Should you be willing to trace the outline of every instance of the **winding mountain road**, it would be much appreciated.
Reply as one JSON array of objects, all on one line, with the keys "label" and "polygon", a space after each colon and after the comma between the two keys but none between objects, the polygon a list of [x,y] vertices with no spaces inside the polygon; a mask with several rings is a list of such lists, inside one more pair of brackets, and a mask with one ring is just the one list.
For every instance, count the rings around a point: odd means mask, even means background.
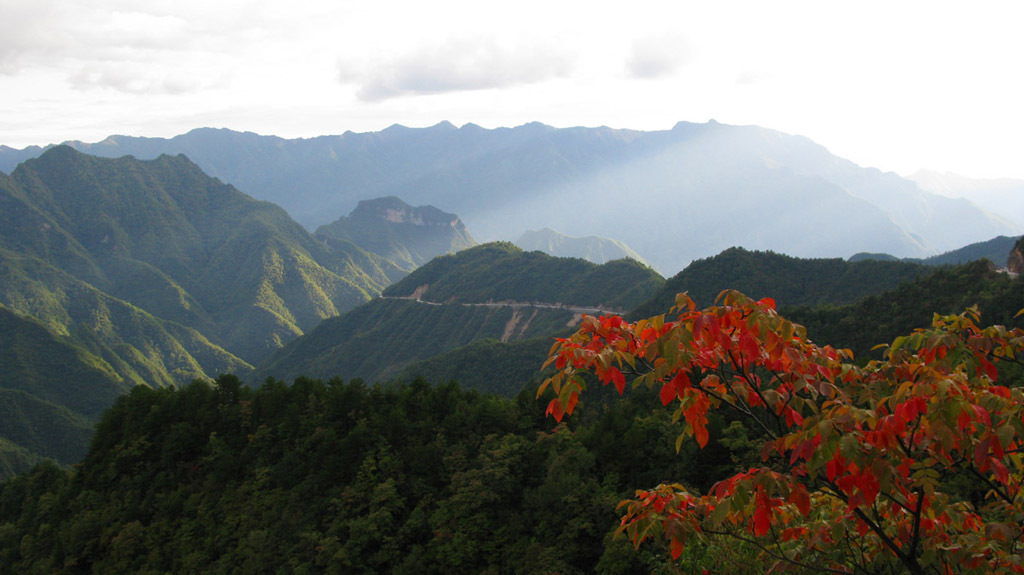
[{"label": "winding mountain road", "polygon": [[507,307],[515,309],[530,308],[553,309],[560,309],[569,311],[575,314],[584,314],[591,315],[608,314],[621,315],[626,312],[619,310],[613,310],[590,306],[577,306],[553,303],[525,302],[492,302],[478,303],[456,302],[435,302],[423,300],[419,297],[413,296],[398,297],[394,296],[377,296],[382,299],[414,301],[426,305],[438,306],[453,305],[459,305],[467,307]]}]

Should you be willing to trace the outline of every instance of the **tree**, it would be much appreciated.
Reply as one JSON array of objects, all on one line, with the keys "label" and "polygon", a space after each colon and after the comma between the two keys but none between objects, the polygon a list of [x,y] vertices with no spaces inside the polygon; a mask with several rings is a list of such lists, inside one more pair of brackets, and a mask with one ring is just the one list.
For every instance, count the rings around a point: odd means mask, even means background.
[{"label": "tree", "polygon": [[1024,452],[1024,392],[999,381],[999,366],[1024,359],[1024,330],[980,326],[977,308],[959,315],[934,317],[932,326],[898,338],[886,347],[883,359],[857,366],[851,352],[813,344],[804,328],[779,316],[771,299],[755,301],[734,290],[720,294],[719,304],[700,311],[686,294],[677,296],[673,322],[662,315],[629,323],[618,317],[585,317],[576,333],[553,344],[547,361],[558,370],[540,386],[539,394],[551,387],[556,395],[546,410],[558,420],[575,409],[589,373],[623,393],[628,375],[635,386],[659,387],[662,403],[675,406],[674,421],[683,423],[676,447],[691,436],[703,447],[708,441],[708,412],[714,409],[731,409],[747,427],[763,437],[762,464],[721,480],[702,496],[677,483],[637,491],[635,497],[620,504],[624,512],[619,530],[637,545],[649,538],[665,537],[675,558],[688,543],[722,537],[748,542],[778,569],[798,566],[824,573],[1024,573]]}]

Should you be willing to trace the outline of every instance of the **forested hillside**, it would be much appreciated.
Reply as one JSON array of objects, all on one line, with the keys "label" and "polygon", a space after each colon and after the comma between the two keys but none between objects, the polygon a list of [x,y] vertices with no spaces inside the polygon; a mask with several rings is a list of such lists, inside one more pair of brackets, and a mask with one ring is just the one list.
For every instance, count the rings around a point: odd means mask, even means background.
[{"label": "forested hillside", "polygon": [[578,258],[557,258],[538,252],[527,252],[506,241],[487,244],[449,256],[439,257],[401,281],[390,286],[382,293],[386,297],[413,297],[419,300],[437,303],[535,302],[573,306],[586,306],[623,311],[630,309],[664,283],[663,278],[649,267],[632,260],[615,260],[602,265],[597,265]]},{"label": "forested hillside", "polygon": [[205,175],[184,157],[163,157],[146,163],[129,158],[111,160],[91,157],[60,146],[16,169],[10,178],[5,201],[16,207],[3,213],[9,223],[0,234],[0,246],[13,253],[7,261],[24,260],[17,281],[8,282],[1,301],[14,310],[60,325],[60,309],[31,308],[26,302],[46,299],[24,293],[29,289],[48,289],[59,281],[32,282],[42,273],[59,273],[156,316],[198,330],[215,344],[251,363],[320,321],[367,300],[391,281],[388,262],[342,242],[326,247],[293,222],[281,208],[255,200]]},{"label": "forested hillside", "polygon": [[[618,519],[615,504],[632,487],[672,476],[707,488],[715,475],[733,467],[728,452],[718,444],[700,451],[688,448],[677,458],[672,445],[673,429],[653,394],[641,394],[594,409],[568,426],[554,427],[530,392],[511,400],[464,390],[453,384],[431,386],[421,381],[396,388],[367,387],[359,382],[299,380],[290,386],[277,381],[253,390],[226,376],[215,386],[197,383],[178,391],[138,388],[118,401],[101,421],[88,456],[74,472],[46,465],[0,485],[0,571],[24,573],[136,572],[455,573],[644,573],[661,568],[664,560],[655,552],[635,553],[627,542],[611,540]],[[715,559],[694,557],[693,567],[711,568]]]}]

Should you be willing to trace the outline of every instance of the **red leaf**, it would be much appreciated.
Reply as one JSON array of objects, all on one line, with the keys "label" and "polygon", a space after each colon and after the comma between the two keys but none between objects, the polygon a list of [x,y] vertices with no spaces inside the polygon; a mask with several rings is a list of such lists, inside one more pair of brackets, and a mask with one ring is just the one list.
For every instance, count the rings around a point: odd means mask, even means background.
[{"label": "red leaf", "polygon": [[756,499],[756,507],[753,519],[754,523],[753,526],[755,536],[763,536],[767,534],[770,528],[770,512],[767,500],[763,493],[759,493]]},{"label": "red leaf", "polygon": [[998,373],[997,369],[994,364],[989,361],[983,356],[979,356],[979,361],[983,370],[988,377],[992,382],[996,381],[998,377]]},{"label": "red leaf", "polygon": [[671,542],[671,554],[674,560],[678,560],[682,553],[683,549],[683,544],[679,539],[673,538]]},{"label": "red leaf", "polygon": [[667,406],[676,396],[676,389],[672,382],[668,382],[663,385],[660,392],[660,397],[663,404]]},{"label": "red leaf", "polygon": [[579,394],[576,392],[572,392],[569,397],[568,403],[566,406],[565,410],[567,414],[571,414],[574,410],[579,400]]},{"label": "red leaf", "polygon": [[616,367],[613,366],[609,368],[609,372],[612,380],[616,388],[620,395],[624,393],[625,381],[624,377],[621,371]]},{"label": "red leaf", "polygon": [[558,399],[552,399],[549,403],[545,415],[549,415],[553,416],[556,421],[560,422],[564,414],[560,403]]},{"label": "red leaf", "polygon": [[806,518],[810,511],[810,507],[811,503],[809,495],[805,487],[801,484],[797,484],[795,488],[791,490],[789,499]]},{"label": "red leaf", "polygon": [[700,448],[705,447],[709,440],[709,433],[703,423],[699,423],[693,425],[694,434]]}]

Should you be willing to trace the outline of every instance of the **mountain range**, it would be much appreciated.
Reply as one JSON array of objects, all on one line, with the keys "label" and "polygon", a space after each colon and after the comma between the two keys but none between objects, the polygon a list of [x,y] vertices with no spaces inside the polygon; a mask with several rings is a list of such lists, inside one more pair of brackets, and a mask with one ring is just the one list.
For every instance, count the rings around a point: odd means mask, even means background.
[{"label": "mountain range", "polygon": [[[899,257],[926,257],[1000,235],[1019,235],[1022,225],[984,210],[969,201],[934,194],[897,175],[855,165],[807,139],[755,126],[732,126],[713,122],[704,124],[680,123],[670,130],[646,132],[605,128],[556,128],[536,123],[490,130],[471,124],[458,128],[446,122],[425,129],[395,125],[382,131],[292,140],[222,129],[201,128],[170,139],[112,136],[98,143],[68,142],[77,149],[100,156],[134,155],[139,158],[184,153],[205,171],[259,198],[279,204],[307,229],[315,229],[356,208],[360,201],[394,195],[413,204],[430,204],[458,214],[477,239],[514,239],[529,229],[549,228],[574,237],[601,236],[625,242],[665,275],[683,269],[691,260],[710,256],[735,245],[805,257],[847,257],[858,252],[889,253]],[[0,150],[0,169],[7,169],[36,150]]]},{"label": "mountain range", "polygon": [[[580,313],[604,309],[623,312],[651,295],[664,281],[655,271],[633,260],[617,260],[600,266],[575,258],[557,258],[505,244],[477,245],[458,217],[431,206],[412,207],[394,196],[362,201],[351,213],[311,234],[272,203],[253,199],[232,186],[208,176],[183,155],[144,160],[92,156],[58,145],[20,164],[10,175],[0,174],[0,400],[0,472],[9,473],[47,457],[71,464],[86,451],[90,427],[113,400],[135,386],[173,387],[231,372],[251,381],[267,376],[293,377],[299,373],[355,374],[374,381],[397,373],[405,365],[483,338],[511,341],[564,331]],[[323,365],[292,362],[303,351],[325,345],[344,351],[314,361]],[[310,330],[318,333],[297,346],[273,353]],[[353,337],[325,342],[323,335],[340,331]],[[313,329],[331,316],[339,319]]]},{"label": "mountain range", "polygon": [[[360,377],[372,381],[420,376],[466,379],[479,388],[512,395],[532,376],[551,337],[570,330],[581,313],[621,313],[667,306],[676,291],[688,290],[705,306],[724,286],[776,297],[782,305],[844,304],[932,272],[920,263],[797,258],[772,252],[731,248],[710,259],[696,260],[667,282],[610,232],[639,231],[667,251],[684,252],[692,246],[675,235],[700,225],[675,225],[662,209],[603,235],[571,239],[549,228],[539,233],[538,248],[563,253],[582,241],[586,251],[564,259],[503,242],[478,245],[461,217],[425,203],[415,207],[394,195],[359,199],[348,214],[323,223],[314,234],[272,202],[258,200],[202,170],[186,156],[161,154],[151,159],[93,157],[68,146],[54,146],[22,161],[7,175],[0,172],[0,357],[4,377],[0,385],[4,422],[0,427],[0,474],[48,457],[69,464],[87,448],[89,427],[113,400],[134,386],[166,387],[232,372],[252,382],[267,377]],[[417,140],[436,161],[447,153],[427,137],[479,135],[478,159],[487,164],[493,139],[513,138],[506,167],[491,166],[501,178],[462,199],[487,203],[490,191],[509,178],[533,145],[538,167],[518,177],[520,184],[555,174],[544,158],[578,137],[573,153],[561,150],[565,165],[597,167],[585,149],[601,149],[598,133],[654,168],[652,134],[617,131],[557,130],[536,124],[501,132],[441,125],[430,130],[390,130],[387,158]],[[756,172],[793,183],[799,196],[808,178],[734,158],[734,184]],[[955,252],[966,259],[1001,251],[1014,238],[1002,237]],[[699,131],[745,134],[745,129],[712,125],[676,127],[707,146]],[[458,184],[474,177],[458,161],[447,166],[453,195]],[[708,221],[739,207],[726,192],[720,205],[699,214]],[[282,139],[251,165],[258,170],[292,144]],[[761,209],[757,217],[774,222],[804,217]],[[480,221],[513,217],[501,211],[476,213]],[[808,246],[822,240],[781,227]],[[585,171],[582,167],[564,182],[571,191]],[[556,213],[550,206],[535,212],[540,220]],[[840,229],[845,219],[813,224]],[[198,131],[199,135],[233,136],[227,131]],[[222,157],[236,157],[240,149],[223,148]],[[601,205],[599,184],[589,210]],[[419,186],[409,186],[410,194],[426,194]],[[624,256],[598,265],[580,258],[604,260]],[[718,220],[724,229],[736,223],[727,218]],[[383,180],[395,176],[385,170],[376,174]],[[680,136],[661,132],[662,141]]]},{"label": "mountain range", "polygon": [[[344,239],[310,234],[277,205],[257,200],[205,174],[184,156],[161,156],[153,160],[98,158],[61,145],[19,165],[10,176],[0,173],[0,355],[4,377],[0,385],[9,424],[22,431],[0,425],[0,438],[10,444],[5,451],[24,463],[39,455],[70,463],[87,448],[88,426],[120,395],[135,385],[176,386],[224,373],[247,374],[270,353],[327,318],[341,314],[369,300],[409,271]],[[30,429],[47,429],[49,434],[78,438],[75,442],[59,441],[46,449]]]}]

